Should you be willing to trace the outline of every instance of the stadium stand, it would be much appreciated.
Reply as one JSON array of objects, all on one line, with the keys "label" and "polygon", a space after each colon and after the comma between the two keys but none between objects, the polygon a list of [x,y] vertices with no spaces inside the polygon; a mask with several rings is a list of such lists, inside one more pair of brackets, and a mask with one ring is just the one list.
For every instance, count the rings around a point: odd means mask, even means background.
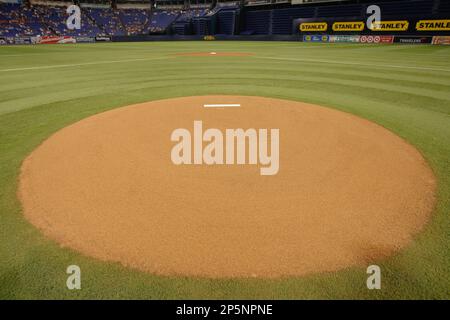
[{"label": "stadium stand", "polygon": [[19,5],[20,4],[0,3],[0,35],[3,36],[13,37],[20,36],[31,36],[39,34],[42,35],[49,35],[53,33],[42,20],[35,9]]},{"label": "stadium stand", "polygon": [[86,11],[87,15],[91,17],[103,31],[106,35],[126,35],[125,27],[122,23],[119,17],[119,12],[111,8],[88,8]]},{"label": "stadium stand", "polygon": [[181,11],[171,10],[154,10],[151,15],[150,20],[149,29],[151,33],[161,33],[165,32],[168,27],[181,15]]},{"label": "stadium stand", "polygon": [[[267,2],[269,1],[247,1],[248,6],[243,6],[241,2],[231,1],[214,1],[215,7],[212,0],[193,0],[189,1],[169,0],[143,0],[137,7],[135,1],[122,6],[127,0],[81,0],[81,8],[83,17],[81,30],[68,30],[65,24],[67,17],[66,9],[68,2],[53,0],[44,3],[39,0],[29,0],[33,3],[5,3],[1,1],[23,1],[21,0],[0,0],[0,36],[12,37],[44,35],[58,35],[94,37],[98,35],[116,36],[148,34],[207,35],[290,35],[293,31],[293,21],[298,18],[311,19],[338,17],[345,19],[365,19],[366,9],[372,2],[368,1],[331,2],[321,3],[309,2],[305,5],[291,5],[285,1]],[[399,18],[432,16],[441,16],[447,19],[450,14],[450,0],[381,0],[376,2],[380,7],[384,17],[395,19]]]},{"label": "stadium stand", "polygon": [[149,32],[149,15],[146,10],[132,9],[122,9],[118,11],[120,20],[126,31],[128,35],[144,34]]},{"label": "stadium stand", "polygon": [[198,18],[203,16],[208,12],[204,9],[194,9],[192,10],[183,10],[177,19],[173,22],[172,26],[172,30],[173,34],[182,35],[188,35],[193,33],[192,30],[193,29],[192,22],[194,18]]}]

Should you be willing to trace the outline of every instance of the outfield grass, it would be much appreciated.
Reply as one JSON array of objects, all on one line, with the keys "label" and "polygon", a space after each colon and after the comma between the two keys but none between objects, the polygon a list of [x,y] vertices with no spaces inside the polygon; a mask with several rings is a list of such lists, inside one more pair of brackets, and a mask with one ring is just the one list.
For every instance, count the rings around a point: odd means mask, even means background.
[{"label": "outfield grass", "polygon": [[[94,298],[143,298],[147,299],[200,298],[285,298],[289,299],[308,298],[450,298],[450,82],[450,47],[413,45],[308,44],[287,42],[164,42],[160,43],[129,43],[0,47],[0,299],[30,298],[63,299]],[[266,96],[314,103],[350,112],[373,121],[391,130],[417,147],[429,162],[438,179],[438,202],[431,221],[411,245],[386,261],[375,261],[382,267],[382,290],[367,290],[365,269],[353,268],[336,273],[270,280],[254,279],[214,280],[209,279],[161,277],[129,270],[115,263],[107,263],[88,258],[48,240],[24,219],[16,194],[18,174],[22,160],[41,142],[58,129],[95,113],[130,104],[164,98],[206,94],[226,94]],[[176,57],[177,52],[222,51],[255,53],[250,57]],[[82,272],[82,290],[66,290],[66,267],[71,264],[80,265]]]}]

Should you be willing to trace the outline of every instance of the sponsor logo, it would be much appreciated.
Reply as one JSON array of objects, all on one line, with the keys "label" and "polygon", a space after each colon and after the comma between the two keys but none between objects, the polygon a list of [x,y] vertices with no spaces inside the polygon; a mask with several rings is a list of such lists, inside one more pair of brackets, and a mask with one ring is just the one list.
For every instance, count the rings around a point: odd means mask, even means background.
[{"label": "sponsor logo", "polygon": [[91,43],[95,42],[95,38],[91,37],[76,37],[76,42],[79,43]]},{"label": "sponsor logo", "polygon": [[393,43],[394,41],[394,36],[379,36],[380,41],[378,42],[381,43]]},{"label": "sponsor logo", "polygon": [[111,41],[111,37],[107,36],[96,36],[95,39],[96,42],[107,42]]},{"label": "sponsor logo", "polygon": [[437,45],[450,45],[450,36],[434,36],[432,39],[432,44]]},{"label": "sponsor logo", "polygon": [[405,20],[401,21],[375,21],[371,24],[369,29],[373,31],[407,31],[409,26],[409,22]]},{"label": "sponsor logo", "polygon": [[364,22],[334,22],[332,26],[332,30],[335,31],[360,31],[364,30]]},{"label": "sponsor logo", "polygon": [[31,43],[31,38],[29,37],[15,37],[14,40],[14,44],[31,44],[32,42]]},{"label": "sponsor logo", "polygon": [[362,43],[371,43],[378,42],[380,41],[380,37],[378,36],[367,36],[363,35],[365,36],[361,36],[360,41]]},{"label": "sponsor logo", "polygon": [[0,37],[0,45],[15,44],[32,44],[32,37]]},{"label": "sponsor logo", "polygon": [[214,36],[210,35],[207,35],[206,37],[205,35],[203,39],[206,41],[212,41],[216,40]]},{"label": "sponsor logo", "polygon": [[428,44],[432,42],[432,38],[430,37],[416,37],[396,36],[394,42],[398,43],[415,44]]},{"label": "sponsor logo", "polygon": [[360,36],[358,35],[352,36],[354,35],[332,35],[330,36],[329,37],[329,42],[336,42],[334,43],[341,42],[352,43],[356,43],[360,42]]},{"label": "sponsor logo", "polygon": [[328,28],[328,24],[325,22],[314,22],[308,23],[304,22],[306,23],[301,23],[299,27],[300,31],[304,32],[313,31],[326,31]]},{"label": "sponsor logo", "polygon": [[37,37],[36,39],[36,43],[41,44],[61,44],[72,43],[76,43],[76,39],[74,37],[68,36],[43,36],[41,37]]},{"label": "sponsor logo", "polygon": [[450,31],[450,20],[419,20],[416,24],[416,30],[419,31]]},{"label": "sponsor logo", "polygon": [[382,43],[393,43],[394,41],[394,36],[382,36],[376,35],[374,36],[370,35],[368,36],[364,35],[360,37],[360,42],[363,43],[377,43],[375,44]]},{"label": "sponsor logo", "polygon": [[329,42],[329,38],[331,38],[327,35],[307,35],[303,36],[303,41],[308,42]]}]

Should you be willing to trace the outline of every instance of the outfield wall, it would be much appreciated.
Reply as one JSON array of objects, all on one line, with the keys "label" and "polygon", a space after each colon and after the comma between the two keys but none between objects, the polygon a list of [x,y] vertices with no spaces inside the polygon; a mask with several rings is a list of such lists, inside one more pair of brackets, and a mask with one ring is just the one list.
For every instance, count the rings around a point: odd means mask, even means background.
[{"label": "outfield wall", "polygon": [[320,34],[272,35],[227,35],[205,36],[189,35],[185,36],[177,35],[151,35],[129,36],[116,36],[80,37],[62,36],[40,37],[0,37],[0,45],[46,44],[89,43],[112,42],[139,42],[162,41],[286,41],[303,42],[326,43],[353,43],[376,44],[421,44],[450,45],[450,36],[437,36],[427,35],[421,36],[395,35],[390,34],[378,35],[356,34],[350,35],[326,34],[322,33]]},{"label": "outfield wall", "polygon": [[223,41],[227,40],[232,41],[302,41],[302,37],[298,34],[293,35],[210,35],[206,36],[198,35],[150,35],[128,36],[113,36],[112,41],[116,42],[120,42],[153,41],[191,41],[195,40],[214,41],[214,40]]}]

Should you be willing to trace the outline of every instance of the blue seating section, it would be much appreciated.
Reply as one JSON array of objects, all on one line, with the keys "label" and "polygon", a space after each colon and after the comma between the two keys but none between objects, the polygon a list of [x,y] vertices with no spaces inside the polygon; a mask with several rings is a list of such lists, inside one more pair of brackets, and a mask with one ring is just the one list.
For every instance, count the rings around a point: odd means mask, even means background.
[{"label": "blue seating section", "polygon": [[[220,3],[214,9],[170,10],[156,10],[130,9],[94,8],[82,7],[82,30],[68,30],[65,24],[67,15],[65,6],[43,5],[24,5],[18,4],[0,3],[0,36],[69,35],[75,36],[118,35],[129,35],[155,33],[163,33],[170,27],[171,31],[176,34],[185,35],[193,33],[199,35],[220,34],[231,35],[236,33],[262,35],[270,34],[279,35],[291,34],[293,20],[299,18],[329,18],[333,17],[362,19],[366,17],[366,9],[371,4],[340,4],[302,5],[279,9],[272,9],[252,7],[246,7],[244,12],[234,4],[230,6]],[[450,0],[404,0],[402,1],[382,1],[376,4],[381,8],[382,19],[398,19],[410,17],[422,17],[437,16],[449,19],[450,13]],[[238,29],[237,23],[242,22]]]},{"label": "blue seating section", "polygon": [[178,17],[176,21],[178,22],[181,21],[189,22],[190,21],[194,18],[203,16],[206,12],[206,10],[202,9],[192,9],[190,10],[186,10],[181,12],[180,16]]},{"label": "blue seating section", "polygon": [[[29,6],[17,4],[0,3],[0,36],[9,36],[13,37],[20,36],[53,35],[84,36],[94,37],[99,34],[106,35],[125,35],[146,34],[150,32],[162,32],[179,16],[180,12],[176,11],[154,11],[150,17],[148,10],[138,9],[121,9],[117,10],[110,8],[97,8],[81,7],[82,15],[81,26],[81,30],[68,30],[66,26],[66,21],[68,16],[66,12],[66,6],[35,5]],[[193,15],[199,12],[197,9]]]},{"label": "blue seating section", "polygon": [[18,4],[0,3],[0,36],[14,37],[19,36],[30,36],[38,34],[44,35],[53,34],[42,21],[33,9],[25,7],[22,10],[20,5]]},{"label": "blue seating section", "polygon": [[119,11],[119,17],[128,35],[132,35],[137,34],[148,33],[149,29],[149,14],[146,10],[132,9],[123,9]]},{"label": "blue seating section", "polygon": [[172,32],[177,35],[188,35],[192,34],[192,27],[194,23],[191,22],[196,18],[197,18],[201,17],[205,15],[207,11],[204,9],[193,9],[191,10],[183,10],[178,17],[174,22],[172,26]]},{"label": "blue seating section", "polygon": [[149,30],[152,32],[163,32],[180,16],[180,12],[178,11],[174,11],[164,10],[162,11],[154,11],[151,16],[149,26]]},{"label": "blue seating section", "polygon": [[[82,11],[96,23],[101,30],[101,34],[114,35],[125,35],[126,33],[125,29],[118,16],[117,12],[110,8],[82,8]],[[81,19],[84,21],[89,19]]]}]

